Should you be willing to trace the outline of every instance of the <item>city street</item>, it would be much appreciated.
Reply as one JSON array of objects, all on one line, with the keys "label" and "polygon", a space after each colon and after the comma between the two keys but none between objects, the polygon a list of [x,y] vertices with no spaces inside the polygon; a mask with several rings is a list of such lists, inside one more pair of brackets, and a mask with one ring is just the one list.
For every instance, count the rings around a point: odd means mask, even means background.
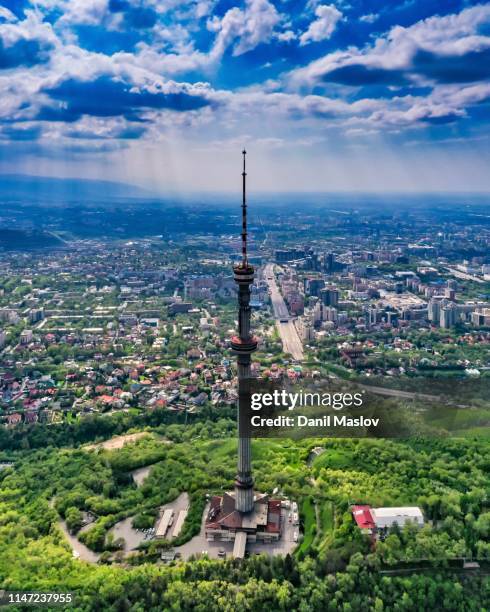
[{"label": "city street", "polygon": [[272,304],[274,316],[276,319],[276,325],[283,344],[283,349],[285,353],[289,353],[295,360],[299,361],[303,360],[304,356],[302,344],[293,321],[290,317],[288,309],[280,292],[275,279],[273,268],[273,264],[268,264],[265,269],[265,276],[268,286]]}]

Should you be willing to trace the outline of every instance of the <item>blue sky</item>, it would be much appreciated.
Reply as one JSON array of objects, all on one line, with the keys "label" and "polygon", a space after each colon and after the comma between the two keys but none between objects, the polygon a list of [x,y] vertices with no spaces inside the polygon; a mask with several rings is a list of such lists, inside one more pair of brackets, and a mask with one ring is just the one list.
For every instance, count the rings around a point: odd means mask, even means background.
[{"label": "blue sky", "polygon": [[248,147],[251,187],[259,191],[490,191],[490,155],[488,123],[490,116],[490,4],[455,0],[336,1],[247,0],[243,2],[225,0],[0,0],[0,172],[124,180],[162,191],[232,190],[236,187],[242,146]]}]

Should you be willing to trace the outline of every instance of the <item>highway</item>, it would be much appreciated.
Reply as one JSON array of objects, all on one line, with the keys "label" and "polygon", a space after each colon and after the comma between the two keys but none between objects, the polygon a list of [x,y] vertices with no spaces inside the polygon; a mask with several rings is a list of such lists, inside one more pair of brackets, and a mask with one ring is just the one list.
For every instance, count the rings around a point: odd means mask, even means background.
[{"label": "highway", "polygon": [[387,396],[395,397],[399,397],[405,399],[417,399],[428,402],[441,402],[441,397],[437,395],[433,395],[414,392],[410,392],[401,390],[369,385],[358,385],[367,391],[376,394]]},{"label": "highway", "polygon": [[265,270],[265,275],[268,286],[272,304],[274,316],[276,319],[276,324],[283,346],[283,351],[290,354],[295,360],[300,361],[304,360],[303,346],[293,321],[290,317],[288,309],[281,294],[280,293],[276,283],[272,264],[267,264]]},{"label": "highway", "polygon": [[466,280],[471,280],[478,283],[484,283],[484,279],[478,277],[470,274],[464,273],[453,268],[448,267],[450,268],[446,268],[451,274],[457,278],[463,279]]}]

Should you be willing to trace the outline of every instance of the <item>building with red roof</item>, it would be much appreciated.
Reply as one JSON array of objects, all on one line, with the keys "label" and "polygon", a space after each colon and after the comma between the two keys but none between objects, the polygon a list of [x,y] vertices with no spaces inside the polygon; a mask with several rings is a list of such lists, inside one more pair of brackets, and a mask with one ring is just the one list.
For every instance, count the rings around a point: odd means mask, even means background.
[{"label": "building with red roof", "polygon": [[372,530],[375,529],[375,523],[371,513],[371,509],[369,505],[353,505],[352,510],[353,517],[360,529],[368,533],[372,533]]},{"label": "building with red roof", "polygon": [[376,535],[377,532],[391,528],[395,524],[402,527],[409,522],[420,527],[424,525],[424,519],[422,511],[417,507],[397,507],[373,508],[368,505],[354,505],[351,509],[353,517],[356,523],[361,530],[367,533]]}]

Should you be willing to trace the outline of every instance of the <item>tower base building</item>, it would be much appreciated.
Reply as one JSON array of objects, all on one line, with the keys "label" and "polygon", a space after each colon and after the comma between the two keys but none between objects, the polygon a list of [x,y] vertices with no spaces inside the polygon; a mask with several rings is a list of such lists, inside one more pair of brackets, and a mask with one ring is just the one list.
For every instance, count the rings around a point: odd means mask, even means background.
[{"label": "tower base building", "polygon": [[236,509],[235,492],[226,492],[221,496],[212,496],[205,524],[205,533],[207,540],[234,541],[240,533],[246,534],[246,540],[250,542],[261,541],[265,543],[277,541],[281,534],[281,501],[277,499],[270,499],[267,494],[255,493],[252,511],[246,514]]}]

